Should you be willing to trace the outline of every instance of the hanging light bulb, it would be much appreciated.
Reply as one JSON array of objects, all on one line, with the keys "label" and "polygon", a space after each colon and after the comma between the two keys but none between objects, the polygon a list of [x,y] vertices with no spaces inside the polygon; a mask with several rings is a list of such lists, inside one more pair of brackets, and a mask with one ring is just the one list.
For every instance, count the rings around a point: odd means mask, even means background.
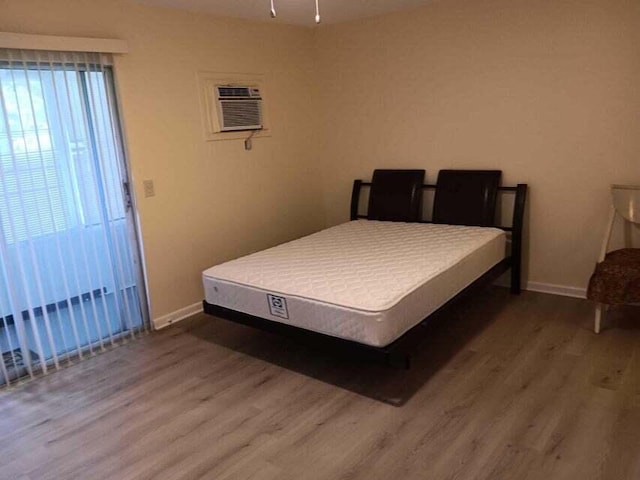
[{"label": "hanging light bulb", "polygon": [[271,0],[271,5],[270,14],[271,18],[276,18],[276,13],[274,5],[274,0]]}]

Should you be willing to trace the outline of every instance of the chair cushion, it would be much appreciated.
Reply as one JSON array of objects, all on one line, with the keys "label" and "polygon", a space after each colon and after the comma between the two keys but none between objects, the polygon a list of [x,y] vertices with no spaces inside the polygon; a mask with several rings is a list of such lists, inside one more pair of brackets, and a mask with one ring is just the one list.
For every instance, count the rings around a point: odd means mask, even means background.
[{"label": "chair cushion", "polygon": [[371,220],[413,222],[421,221],[422,187],[426,170],[393,170],[375,169],[373,175],[369,198],[367,218]]},{"label": "chair cushion", "polygon": [[605,260],[597,264],[589,283],[587,298],[602,303],[613,305],[640,303],[640,248],[627,248],[610,252],[606,255]]}]

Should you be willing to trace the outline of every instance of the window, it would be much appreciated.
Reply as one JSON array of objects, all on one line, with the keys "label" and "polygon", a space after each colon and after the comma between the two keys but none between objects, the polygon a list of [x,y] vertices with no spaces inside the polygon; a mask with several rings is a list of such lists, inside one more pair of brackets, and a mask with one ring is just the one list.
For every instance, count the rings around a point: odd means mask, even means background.
[{"label": "window", "polygon": [[98,207],[104,199],[107,205],[107,216],[110,221],[122,220],[125,215],[125,208],[120,195],[105,195],[104,189],[116,191],[121,188],[117,168],[118,162],[105,162],[101,159],[120,157],[118,134],[111,120],[108,88],[112,73],[108,68],[92,71],[91,67],[80,69],[75,65],[61,63],[11,62],[0,62],[0,97],[2,114],[0,118],[0,215],[2,231],[7,242],[12,243],[36,236],[40,236],[103,222],[103,210]]}]

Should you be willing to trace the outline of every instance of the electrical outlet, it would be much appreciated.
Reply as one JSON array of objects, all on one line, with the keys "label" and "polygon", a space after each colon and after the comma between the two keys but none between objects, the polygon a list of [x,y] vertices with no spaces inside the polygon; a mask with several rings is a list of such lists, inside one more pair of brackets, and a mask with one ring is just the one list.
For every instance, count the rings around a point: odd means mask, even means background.
[{"label": "electrical outlet", "polygon": [[144,195],[146,198],[155,196],[155,190],[153,180],[144,180],[143,183],[144,191]]}]

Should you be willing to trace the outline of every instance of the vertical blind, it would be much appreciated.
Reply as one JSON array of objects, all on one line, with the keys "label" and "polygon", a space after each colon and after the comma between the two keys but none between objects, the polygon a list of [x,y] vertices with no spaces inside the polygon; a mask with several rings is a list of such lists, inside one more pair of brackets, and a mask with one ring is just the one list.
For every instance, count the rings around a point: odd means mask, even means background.
[{"label": "vertical blind", "polygon": [[62,364],[103,349],[148,328],[140,303],[142,281],[136,253],[132,221],[123,187],[126,177],[123,149],[115,99],[110,55],[102,54],[0,49],[0,271],[0,384],[10,384],[13,380],[59,368]]}]

